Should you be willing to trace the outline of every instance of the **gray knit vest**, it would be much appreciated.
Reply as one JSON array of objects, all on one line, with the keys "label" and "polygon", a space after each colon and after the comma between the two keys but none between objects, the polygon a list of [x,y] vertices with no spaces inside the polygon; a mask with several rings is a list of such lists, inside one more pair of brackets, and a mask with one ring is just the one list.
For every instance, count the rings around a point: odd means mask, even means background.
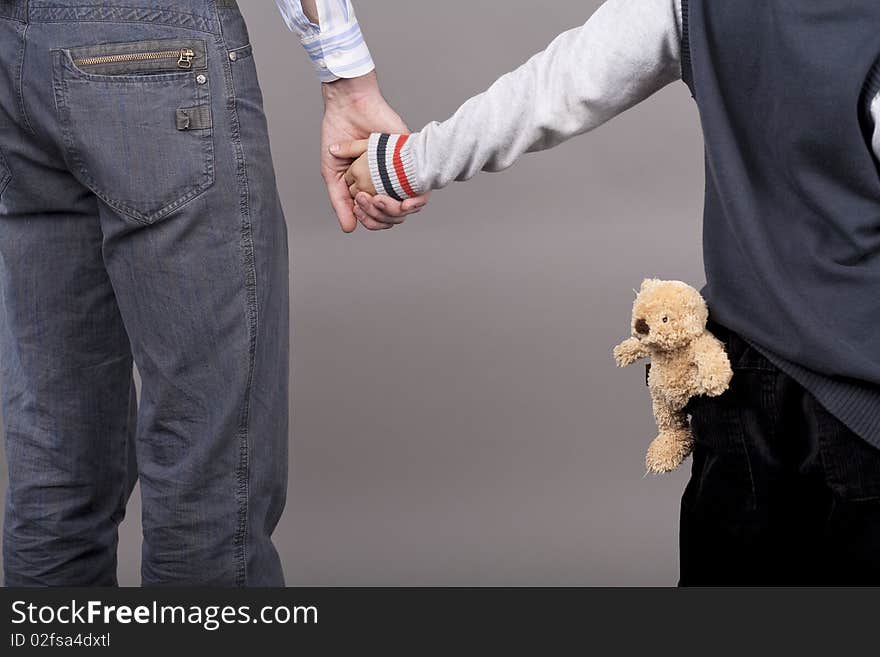
[{"label": "gray knit vest", "polygon": [[880,170],[871,148],[870,103],[880,89],[880,0],[684,0],[683,76],[699,108],[705,143],[706,181],[704,225],[705,294],[714,320],[741,335],[777,366],[811,392],[830,412],[875,446],[880,447]]}]

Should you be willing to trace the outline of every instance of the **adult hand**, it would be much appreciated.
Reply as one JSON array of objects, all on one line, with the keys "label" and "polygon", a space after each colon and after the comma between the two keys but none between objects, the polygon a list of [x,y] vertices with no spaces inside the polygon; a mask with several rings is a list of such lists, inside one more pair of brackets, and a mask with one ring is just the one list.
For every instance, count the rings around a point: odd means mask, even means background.
[{"label": "adult hand", "polygon": [[368,230],[383,230],[404,222],[407,215],[417,212],[427,203],[427,195],[399,202],[385,195],[370,196],[362,192],[353,203],[344,176],[353,159],[337,157],[330,150],[332,146],[365,139],[373,132],[408,133],[408,128],[399,116],[387,103],[380,93],[375,72],[358,78],[342,79],[322,85],[325,104],[325,111],[321,133],[322,148],[321,170],[333,208],[339,220],[342,230],[347,233],[353,232],[359,222]]}]

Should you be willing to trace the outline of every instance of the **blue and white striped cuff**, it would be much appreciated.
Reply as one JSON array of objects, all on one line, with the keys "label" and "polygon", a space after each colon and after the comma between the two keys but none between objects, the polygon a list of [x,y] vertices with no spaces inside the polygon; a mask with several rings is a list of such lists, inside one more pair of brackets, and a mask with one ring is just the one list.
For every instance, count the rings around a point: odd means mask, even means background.
[{"label": "blue and white striped cuff", "polygon": [[341,78],[351,78],[363,76],[374,70],[375,66],[359,25],[356,21],[331,31],[324,31],[302,37],[301,41],[314,66],[319,78],[323,82],[331,82]]}]

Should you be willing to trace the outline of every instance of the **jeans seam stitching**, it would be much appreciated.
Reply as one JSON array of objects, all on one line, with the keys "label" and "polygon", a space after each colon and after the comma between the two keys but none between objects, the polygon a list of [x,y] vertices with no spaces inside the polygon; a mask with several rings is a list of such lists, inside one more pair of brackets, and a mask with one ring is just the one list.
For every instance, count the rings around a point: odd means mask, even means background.
[{"label": "jeans seam stitching", "polygon": [[[59,16],[50,16],[57,13],[50,10],[72,10],[77,9],[96,10],[95,5],[49,6],[33,8],[27,23],[43,23],[92,22],[127,23],[149,23],[166,25],[197,31],[202,33],[216,35],[217,31],[208,28],[213,19],[194,14],[172,10],[160,10],[159,13],[167,16],[169,20],[148,20],[132,18],[131,19],[123,18],[119,10],[130,10],[135,11],[144,10],[144,7],[113,6],[105,19],[95,16],[71,19]],[[195,23],[202,23],[202,27],[192,24],[179,24],[173,21],[181,18],[189,18]],[[39,18],[41,12],[46,14],[46,18]]]},{"label": "jeans seam stitching", "polygon": [[17,78],[17,87],[16,91],[19,104],[19,110],[22,116],[23,123],[27,131],[32,135],[36,135],[29,117],[24,99],[23,89],[24,85],[24,66],[27,44],[27,34],[31,24],[25,24],[22,34],[22,41],[20,55],[17,64],[18,73]]},{"label": "jeans seam stitching", "polygon": [[59,19],[55,20],[32,21],[32,23],[47,24],[64,24],[72,22],[89,23],[127,24],[135,24],[139,25],[148,24],[167,25],[175,28],[193,31],[202,34],[215,34],[212,32],[189,26],[153,21],[131,20],[92,20],[72,21]]},{"label": "jeans seam stitching", "polygon": [[[246,314],[249,332],[247,381],[239,430],[240,438],[240,458],[238,472],[239,491],[241,496],[238,526],[234,540],[239,543],[236,556],[238,561],[237,584],[247,586],[247,536],[249,509],[249,443],[250,401],[253,383],[258,327],[257,288],[256,268],[249,203],[249,185],[247,173],[247,165],[241,138],[241,130],[237,110],[237,101],[231,67],[228,60],[223,63],[228,93],[227,110],[231,121],[233,146],[237,163],[237,173],[241,190],[240,197],[242,262],[244,269],[246,301]],[[226,47],[221,38],[220,46]]]}]

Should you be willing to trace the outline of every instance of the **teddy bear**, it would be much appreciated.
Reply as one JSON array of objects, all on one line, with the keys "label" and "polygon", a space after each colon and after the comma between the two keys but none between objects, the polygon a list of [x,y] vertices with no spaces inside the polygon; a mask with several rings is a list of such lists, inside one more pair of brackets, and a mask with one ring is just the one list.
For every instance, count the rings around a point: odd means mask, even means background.
[{"label": "teddy bear", "polygon": [[646,278],[637,294],[633,308],[631,328],[632,336],[615,347],[613,353],[618,367],[624,367],[644,358],[651,358],[648,379],[654,416],[659,432],[647,451],[646,464],[648,472],[657,474],[673,471],[689,456],[693,448],[693,437],[685,408],[691,398],[702,395],[712,397],[720,396],[728,389],[733,373],[724,345],[707,330],[708,310],[706,302],[697,290],[682,282]]}]

